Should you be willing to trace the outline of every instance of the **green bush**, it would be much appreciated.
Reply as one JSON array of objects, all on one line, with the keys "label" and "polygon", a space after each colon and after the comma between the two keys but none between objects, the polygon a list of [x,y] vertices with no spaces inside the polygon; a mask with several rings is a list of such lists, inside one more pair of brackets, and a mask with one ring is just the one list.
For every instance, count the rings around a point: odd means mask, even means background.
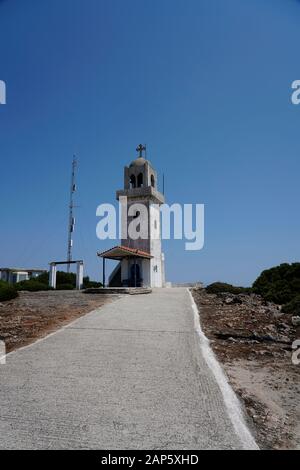
[{"label": "green bush", "polygon": [[101,282],[91,281],[89,277],[90,276],[87,276],[83,278],[83,287],[84,289],[89,288],[98,288],[103,286]]},{"label": "green bush", "polygon": [[35,279],[29,279],[31,280],[27,280],[21,281],[16,284],[15,285],[17,290],[22,291],[31,291],[29,292],[44,291],[51,290],[51,289],[48,285],[41,282]]},{"label": "green bush", "polygon": [[45,272],[41,274],[35,278],[35,280],[44,284],[47,284],[48,286],[49,280],[49,272]]},{"label": "green bush", "polygon": [[293,263],[291,264],[285,263],[278,266],[263,271],[253,284],[253,291],[258,294],[259,294],[266,300],[274,302],[278,304],[286,304],[293,300],[298,295],[300,295],[300,263]]},{"label": "green bush", "polygon": [[[74,289],[76,286],[76,274],[74,273],[69,273],[62,271],[57,271],[56,280],[56,285],[58,289],[60,285],[64,285],[69,284],[73,286]],[[41,282],[48,285],[49,281],[49,274],[50,273],[47,272],[43,273],[39,276],[36,279]]]},{"label": "green bush", "polygon": [[[76,286],[76,274],[72,273],[67,273],[63,271],[59,271],[57,272],[56,283],[57,289],[61,289],[62,290],[64,289],[66,285],[71,285],[74,289]],[[83,279],[83,288],[85,288],[102,287],[102,283],[90,280],[89,276],[85,276]],[[48,284],[49,280],[49,273],[43,273],[35,279],[45,284]]]},{"label": "green bush", "polygon": [[286,303],[282,308],[282,310],[284,313],[300,316],[300,295],[295,296],[290,302]]},{"label": "green bush", "polygon": [[221,282],[214,282],[206,287],[206,291],[211,294],[225,293],[238,294],[244,293],[245,294],[250,294],[252,290],[251,288],[240,287],[238,286],[234,286],[230,284]]},{"label": "green bush", "polygon": [[1,281],[0,282],[0,302],[5,301],[11,300],[17,297],[18,295],[18,293],[16,289],[13,285],[8,284],[7,282]]},{"label": "green bush", "polygon": [[66,284],[58,284],[56,288],[58,290],[73,290],[75,289],[74,285],[69,283],[64,283]]}]

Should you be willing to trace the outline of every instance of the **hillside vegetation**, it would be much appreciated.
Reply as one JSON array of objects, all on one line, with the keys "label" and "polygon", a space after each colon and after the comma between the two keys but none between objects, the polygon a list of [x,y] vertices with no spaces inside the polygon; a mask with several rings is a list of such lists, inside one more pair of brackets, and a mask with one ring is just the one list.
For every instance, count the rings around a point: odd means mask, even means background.
[{"label": "hillside vegetation", "polygon": [[[31,291],[35,291],[50,290],[49,283],[49,273],[45,272],[36,278],[30,280],[18,282],[16,285],[17,290]],[[57,290],[71,290],[76,288],[76,274],[72,273],[68,273],[63,271],[58,271],[56,279],[56,286]],[[101,287],[102,285],[100,282],[90,281],[89,276],[83,277],[83,288],[97,287]]]},{"label": "hillside vegetation", "polygon": [[13,285],[8,284],[7,282],[1,281],[0,282],[0,302],[1,302],[13,299],[17,297],[18,295],[18,293],[16,289]]},{"label": "hillside vegetation", "polygon": [[282,312],[289,313],[295,315],[300,315],[300,263],[296,262],[291,264],[285,263],[280,265],[263,271],[255,281],[251,288],[240,287],[225,283],[219,282],[215,282],[206,287],[206,291],[211,294],[226,293],[238,295],[239,294],[249,294],[253,293],[261,296],[265,300],[282,306]]},{"label": "hillside vegetation", "polygon": [[300,263],[296,262],[291,264],[285,263],[275,267],[263,271],[253,284],[253,292],[261,295],[265,300],[273,302],[277,304],[283,305],[282,310],[287,313],[300,314]]},{"label": "hillside vegetation", "polygon": [[206,287],[206,291],[211,294],[225,293],[238,294],[244,293],[248,294],[251,293],[252,289],[244,287],[236,286],[227,283],[219,282],[214,282]]}]

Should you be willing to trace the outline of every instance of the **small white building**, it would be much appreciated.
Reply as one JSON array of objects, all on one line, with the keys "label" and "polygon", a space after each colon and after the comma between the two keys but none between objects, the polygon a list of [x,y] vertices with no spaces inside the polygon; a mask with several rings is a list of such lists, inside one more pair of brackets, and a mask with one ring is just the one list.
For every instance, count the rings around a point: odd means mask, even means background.
[{"label": "small white building", "polygon": [[[136,287],[163,287],[165,283],[164,253],[162,253],[161,240],[161,223],[159,206],[164,203],[164,195],[158,191],[157,182],[157,173],[148,160],[144,158],[142,153],[147,149],[141,145],[137,149],[140,154],[138,158],[131,162],[129,166],[124,168],[124,189],[117,191],[116,196],[118,201],[123,197],[127,197],[127,215],[126,219],[127,227],[127,238],[122,239],[120,245],[98,254],[103,260],[103,277],[105,281],[105,259],[111,259],[118,260],[119,263],[112,273],[109,279],[109,286]],[[147,238],[132,239],[128,233],[128,228],[133,219],[138,217],[140,226],[147,226]],[[134,204],[138,204],[145,207],[147,211],[137,211],[129,216],[130,208]]]},{"label": "small white building", "polygon": [[12,268],[0,268],[0,280],[13,284],[17,283],[21,281],[28,280],[38,277],[38,276],[43,273],[48,271],[47,270],[39,269],[32,269]]}]

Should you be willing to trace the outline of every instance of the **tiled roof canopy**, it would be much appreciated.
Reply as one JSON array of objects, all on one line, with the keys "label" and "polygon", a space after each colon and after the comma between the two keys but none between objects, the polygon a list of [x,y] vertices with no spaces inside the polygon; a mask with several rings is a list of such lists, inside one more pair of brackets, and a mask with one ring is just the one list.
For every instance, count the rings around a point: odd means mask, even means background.
[{"label": "tiled roof canopy", "polygon": [[123,246],[116,246],[112,248],[103,252],[98,252],[97,254],[99,257],[117,260],[120,260],[124,258],[132,257],[136,257],[149,259],[153,257],[148,252]]}]

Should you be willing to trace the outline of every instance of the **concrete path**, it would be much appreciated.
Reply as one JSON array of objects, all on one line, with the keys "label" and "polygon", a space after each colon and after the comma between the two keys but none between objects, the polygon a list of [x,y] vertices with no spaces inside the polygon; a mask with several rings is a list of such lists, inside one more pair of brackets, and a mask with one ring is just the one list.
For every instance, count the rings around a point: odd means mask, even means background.
[{"label": "concrete path", "polygon": [[242,445],[229,418],[220,390],[200,351],[196,334],[190,296],[185,288],[155,290],[151,295],[126,296],[91,313],[43,340],[9,355],[6,365],[0,365],[0,449],[21,449],[193,449],[240,449]]}]

